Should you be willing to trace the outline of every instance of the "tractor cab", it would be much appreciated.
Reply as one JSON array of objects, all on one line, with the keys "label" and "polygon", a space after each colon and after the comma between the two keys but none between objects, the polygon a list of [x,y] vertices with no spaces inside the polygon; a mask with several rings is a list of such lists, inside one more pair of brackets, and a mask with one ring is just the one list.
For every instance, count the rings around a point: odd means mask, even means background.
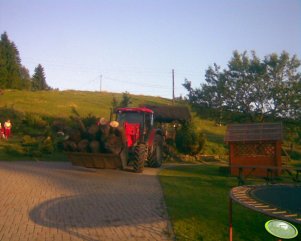
[{"label": "tractor cab", "polygon": [[147,140],[153,127],[153,111],[147,108],[118,108],[116,111],[116,119],[120,124],[124,128],[127,141],[127,144],[129,148],[134,146],[138,143],[145,143]]}]

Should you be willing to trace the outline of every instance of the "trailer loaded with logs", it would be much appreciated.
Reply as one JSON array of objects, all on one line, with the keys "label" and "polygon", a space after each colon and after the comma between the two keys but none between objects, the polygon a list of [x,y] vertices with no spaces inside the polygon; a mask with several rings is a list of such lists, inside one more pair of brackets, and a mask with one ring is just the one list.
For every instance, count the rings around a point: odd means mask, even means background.
[{"label": "trailer loaded with logs", "polygon": [[[164,113],[167,113],[165,120],[167,122],[178,120],[181,121],[184,119],[189,122],[190,116],[189,110],[185,107],[185,112],[183,107],[168,106],[161,107],[161,109],[173,109],[168,112],[160,110],[160,106],[155,108],[138,107],[134,108],[117,108],[115,111],[116,117],[114,121],[106,121],[103,117],[96,123],[86,127],[79,117],[75,119],[78,123],[79,128],[71,131],[67,132],[63,145],[68,157],[72,164],[86,167],[101,168],[120,168],[124,169],[132,165],[134,172],[142,172],[145,165],[152,167],[160,167],[162,163],[163,155],[164,131],[160,128],[156,128],[154,124],[154,117],[156,120],[156,113],[162,123],[164,120]],[[178,119],[175,113],[178,111]],[[158,110],[154,113],[153,109]]]}]

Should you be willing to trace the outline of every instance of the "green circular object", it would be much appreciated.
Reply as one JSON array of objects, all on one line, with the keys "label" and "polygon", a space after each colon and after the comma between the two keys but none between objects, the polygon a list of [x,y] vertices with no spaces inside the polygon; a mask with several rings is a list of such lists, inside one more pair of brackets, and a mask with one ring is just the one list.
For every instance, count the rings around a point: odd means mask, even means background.
[{"label": "green circular object", "polygon": [[274,236],[279,238],[286,239],[292,239],[298,236],[298,231],[296,227],[290,223],[282,220],[270,220],[265,223],[265,227],[268,232]]}]

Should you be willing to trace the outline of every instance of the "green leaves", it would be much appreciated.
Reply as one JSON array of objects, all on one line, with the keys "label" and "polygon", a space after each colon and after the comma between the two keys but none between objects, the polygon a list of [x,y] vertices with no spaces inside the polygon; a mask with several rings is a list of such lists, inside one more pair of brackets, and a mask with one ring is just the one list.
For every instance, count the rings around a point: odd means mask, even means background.
[{"label": "green leaves", "polygon": [[287,52],[283,52],[279,55],[274,53],[267,56],[266,55],[262,61],[253,50],[250,57],[246,52],[241,53],[234,51],[232,57],[228,63],[228,68],[223,70],[216,64],[207,69],[205,77],[205,83],[199,88],[193,89],[190,82],[187,79],[183,85],[189,91],[188,98],[191,103],[204,105],[215,109],[219,115],[220,122],[223,114],[222,113],[226,111],[241,113],[248,117],[250,121],[263,121],[266,117],[279,118],[286,118],[296,120],[301,118],[301,75],[298,69],[301,65],[300,61],[296,56],[290,57]]}]

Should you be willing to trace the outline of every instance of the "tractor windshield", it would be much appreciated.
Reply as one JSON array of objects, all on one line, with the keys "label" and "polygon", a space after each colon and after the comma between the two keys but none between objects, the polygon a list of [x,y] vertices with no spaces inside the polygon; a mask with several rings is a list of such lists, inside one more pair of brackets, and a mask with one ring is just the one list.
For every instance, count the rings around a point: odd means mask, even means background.
[{"label": "tractor windshield", "polygon": [[135,112],[118,112],[117,119],[118,122],[122,124],[125,122],[130,123],[143,123],[143,113]]}]

